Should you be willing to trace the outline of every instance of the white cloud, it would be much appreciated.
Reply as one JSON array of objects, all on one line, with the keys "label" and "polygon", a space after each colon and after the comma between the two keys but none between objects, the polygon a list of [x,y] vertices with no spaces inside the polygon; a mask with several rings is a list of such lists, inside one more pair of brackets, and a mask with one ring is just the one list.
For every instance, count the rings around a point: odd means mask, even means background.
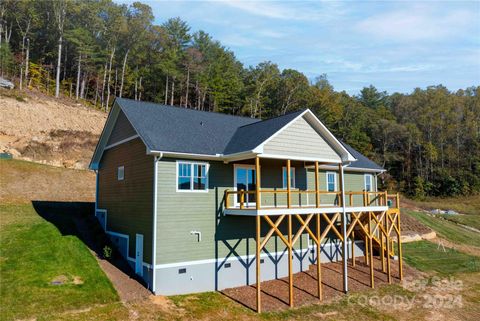
[{"label": "white cloud", "polygon": [[343,4],[339,2],[327,1],[319,1],[315,2],[303,1],[258,1],[250,0],[246,1],[232,0],[220,0],[219,2],[231,7],[257,16],[261,16],[269,18],[288,20],[316,20],[321,19],[325,20],[344,13]]},{"label": "white cloud", "polygon": [[386,38],[395,41],[440,40],[455,35],[460,35],[474,25],[475,18],[475,14],[469,11],[461,9],[453,10],[441,10],[441,8],[432,8],[432,6],[418,5],[413,5],[408,8],[404,8],[389,12],[383,12],[360,21],[357,25],[358,30],[382,39]]}]

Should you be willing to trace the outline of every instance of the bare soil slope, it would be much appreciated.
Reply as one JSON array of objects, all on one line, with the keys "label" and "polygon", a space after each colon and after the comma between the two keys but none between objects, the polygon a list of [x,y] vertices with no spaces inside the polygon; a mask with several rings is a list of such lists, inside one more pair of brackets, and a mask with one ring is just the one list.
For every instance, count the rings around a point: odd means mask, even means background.
[{"label": "bare soil slope", "polygon": [[21,93],[13,91],[0,90],[0,152],[10,153],[16,158],[71,168],[86,168],[89,162],[106,119],[106,113],[86,107],[81,104],[65,99],[58,100],[40,93],[35,92]]}]

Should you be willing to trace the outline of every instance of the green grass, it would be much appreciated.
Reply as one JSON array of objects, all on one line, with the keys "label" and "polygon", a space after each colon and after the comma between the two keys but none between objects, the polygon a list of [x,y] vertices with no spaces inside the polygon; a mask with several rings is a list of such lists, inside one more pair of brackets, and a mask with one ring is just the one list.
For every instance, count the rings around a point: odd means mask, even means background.
[{"label": "green grass", "polygon": [[446,220],[456,223],[472,227],[478,229],[476,230],[480,230],[480,215],[468,215],[470,214],[462,215],[456,215],[440,214],[437,216],[441,217]]},{"label": "green grass", "polygon": [[420,222],[436,231],[438,235],[452,242],[460,244],[464,244],[473,246],[480,247],[480,233],[472,231],[460,226],[453,222],[443,219],[439,217],[428,215],[426,213],[422,213],[413,211],[405,210],[404,212],[420,221]]},{"label": "green grass", "polygon": [[426,272],[435,272],[441,275],[448,275],[456,273],[475,272],[480,272],[480,258],[473,256],[448,248],[444,248],[428,241],[417,241],[419,242],[405,243],[403,246],[403,256],[406,263],[411,266],[419,270]]},{"label": "green grass", "polygon": [[[85,308],[97,304],[109,303],[118,301],[118,296],[112,285],[82,241],[72,235],[62,235],[56,226],[40,217],[29,203],[22,205],[0,205],[0,219],[2,223],[0,227],[0,268],[1,278],[0,301],[1,310],[0,319],[7,320],[31,318],[44,319],[55,319],[55,315],[69,310]],[[51,280],[63,275],[67,281],[61,285],[52,285]],[[72,283],[75,278],[82,281],[82,285]],[[69,224],[67,220],[62,223]]]}]

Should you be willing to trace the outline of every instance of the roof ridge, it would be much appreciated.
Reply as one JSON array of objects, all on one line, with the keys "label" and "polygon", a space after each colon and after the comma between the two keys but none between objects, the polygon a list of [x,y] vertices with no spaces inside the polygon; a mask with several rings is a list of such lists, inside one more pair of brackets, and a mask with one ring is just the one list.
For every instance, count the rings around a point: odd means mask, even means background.
[{"label": "roof ridge", "polygon": [[274,120],[278,120],[276,119],[288,116],[292,116],[291,115],[296,113],[300,114],[309,109],[307,108],[299,110],[290,112],[285,114],[262,120],[249,124],[243,125],[238,127],[238,129],[241,128],[256,124],[262,124],[269,121]]},{"label": "roof ridge", "polygon": [[249,119],[257,122],[252,122],[252,124],[255,123],[260,122],[263,120],[257,118],[253,118],[246,116],[228,114],[219,112],[211,111],[199,110],[177,105],[167,105],[159,103],[144,101],[140,101],[132,99],[120,97],[117,97],[114,99],[119,100],[125,100],[130,101],[135,103],[146,104],[156,105],[168,108],[183,110],[202,113],[211,114],[236,118]]}]

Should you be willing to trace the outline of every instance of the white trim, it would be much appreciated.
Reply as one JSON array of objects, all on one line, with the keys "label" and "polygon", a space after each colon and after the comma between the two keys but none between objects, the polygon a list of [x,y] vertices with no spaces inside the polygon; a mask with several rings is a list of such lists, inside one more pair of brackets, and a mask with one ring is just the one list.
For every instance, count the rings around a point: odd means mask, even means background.
[{"label": "white trim", "polygon": [[[291,167],[291,170],[293,170],[293,176],[290,178],[293,178],[293,186],[291,183],[291,188],[294,189],[296,189],[296,172],[295,167]],[[285,178],[283,174],[284,169],[286,173],[286,166],[283,166],[282,169],[282,187],[283,189],[287,189],[287,182],[285,182]],[[308,203],[308,193],[307,195],[307,205]]]},{"label": "white trim", "polygon": [[222,154],[217,154],[213,155],[209,154],[202,154],[188,153],[176,152],[162,151],[152,150],[147,147],[147,151],[146,153],[150,155],[158,155],[160,154],[164,156],[162,157],[173,157],[171,158],[177,157],[196,160],[196,159],[205,160],[217,160],[223,156]]},{"label": "white trim", "polygon": [[[361,172],[381,173],[386,172],[386,170],[384,169],[380,170],[376,169],[362,168],[350,167],[350,165],[349,165],[344,168],[344,171]],[[338,166],[324,165],[319,165],[319,169],[330,170],[338,170]],[[315,167],[312,165],[308,165],[304,167],[311,169]]]},{"label": "white trim", "polygon": [[[364,174],[364,190],[368,192],[372,192],[376,189],[373,188],[373,175],[371,174]],[[370,190],[367,190],[367,177],[370,177]]]},{"label": "white trim", "polygon": [[[338,191],[337,177],[337,173],[332,171],[327,171],[326,174],[326,190],[329,192],[333,192]],[[329,174],[333,174],[334,176],[334,191],[330,191],[329,188],[329,182],[328,178]]]},{"label": "white trim", "polygon": [[296,155],[291,155],[271,154],[266,154],[262,153],[257,156],[261,158],[276,159],[281,159],[283,160],[287,159],[299,161],[314,162],[314,161],[330,163],[335,164],[340,164],[342,160],[335,160],[323,158],[308,157],[304,157]]},{"label": "white trim", "polygon": [[[247,164],[234,164],[233,168],[234,172],[234,181],[233,190],[236,191],[237,191],[237,168],[241,168],[254,169],[255,171],[255,165]],[[247,202],[244,204],[248,207],[252,207],[255,208],[256,204],[256,202]],[[237,202],[237,198],[235,194],[234,196],[234,202],[235,206],[239,207],[239,202]],[[256,171],[255,174],[256,175],[257,175]],[[260,187],[255,187],[258,188]]]},{"label": "white trim", "polygon": [[134,139],[138,138],[140,136],[137,134],[135,135],[134,135],[119,141],[115,143],[109,145],[104,148],[104,150],[107,150],[119,145],[123,144]]},{"label": "white trim", "polygon": [[[215,259],[216,258],[200,260],[188,261],[173,263],[169,263],[159,264],[155,266],[156,269],[169,268],[182,267],[201,264],[219,263],[233,261],[241,259],[242,260],[252,260],[256,258],[255,254],[246,256],[248,255],[237,256],[233,255],[227,258],[226,257]],[[262,258],[273,256],[279,256],[287,251],[286,249],[285,251],[281,251],[273,253],[261,253],[260,256]],[[297,249],[293,249],[294,252],[299,253],[304,253],[310,251],[310,248],[307,242],[307,248],[299,250]]]},{"label": "white trim", "polygon": [[[210,165],[208,162],[190,161],[180,160],[176,160],[176,176],[175,174],[176,180],[175,184],[176,188],[176,192],[185,193],[208,193],[209,189],[209,169]],[[179,189],[178,186],[178,178],[179,164],[181,163],[190,165],[191,176],[190,177],[190,188],[189,190],[183,189]],[[193,189],[194,185],[194,172],[193,165],[204,165],[205,167],[205,176],[206,180],[205,185],[205,189],[201,190],[199,190]]]},{"label": "white trim", "polygon": [[[316,208],[315,207],[305,208],[300,207],[296,208],[278,208],[262,209],[258,210],[254,209],[225,209],[224,212],[225,215],[255,216],[274,215],[288,215],[303,214],[322,213],[329,214],[340,213],[344,210],[339,206],[334,207]],[[356,207],[345,207],[347,213],[352,212],[362,212],[360,211],[369,212],[382,212],[388,210],[388,206],[367,206],[365,207],[360,206]]]}]

